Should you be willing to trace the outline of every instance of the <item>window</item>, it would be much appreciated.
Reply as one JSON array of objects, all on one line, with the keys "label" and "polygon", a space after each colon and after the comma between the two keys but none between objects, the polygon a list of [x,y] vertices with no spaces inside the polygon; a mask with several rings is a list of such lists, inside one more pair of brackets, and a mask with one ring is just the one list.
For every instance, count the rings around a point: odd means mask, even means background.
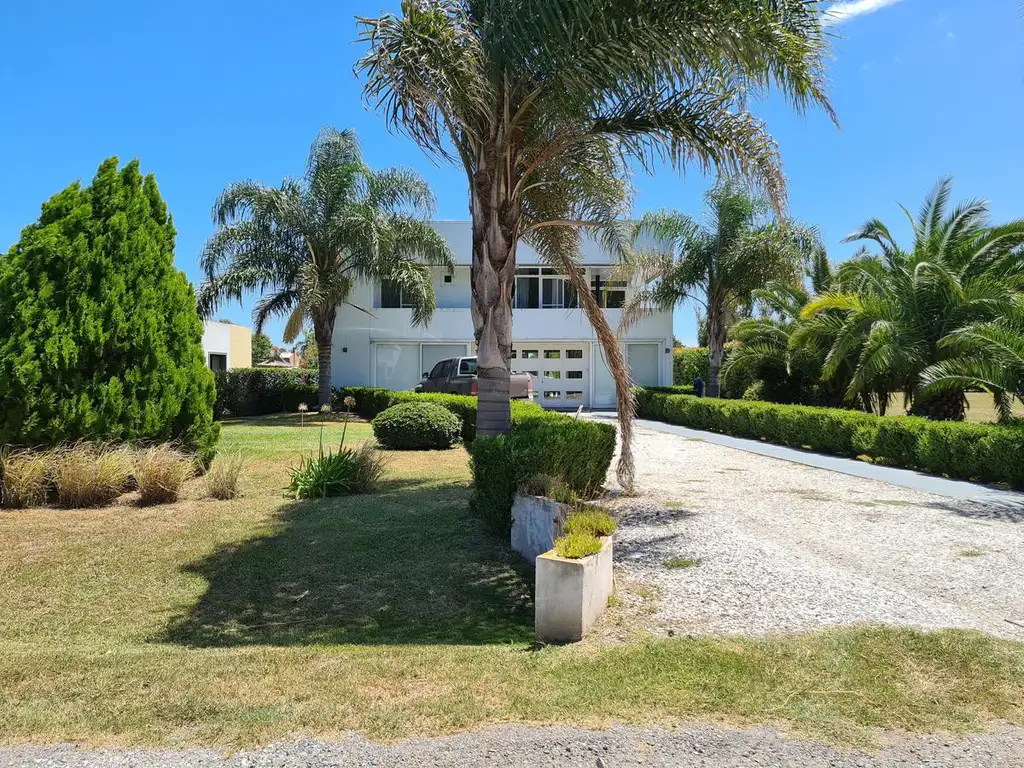
[{"label": "window", "polygon": [[539,378],[539,371],[524,371],[524,373],[528,373],[531,377],[535,378]]},{"label": "window", "polygon": [[582,391],[576,391],[572,390],[570,391],[566,391],[565,396],[567,400],[582,400],[583,396]]},{"label": "window", "polygon": [[469,358],[465,359],[462,359],[459,365],[459,375],[476,375],[477,371],[477,363],[476,359]]},{"label": "window", "polygon": [[561,371],[554,370],[556,371],[545,371],[543,376],[547,379],[561,379]]},{"label": "window", "polygon": [[616,309],[622,308],[625,302],[626,286],[625,280],[610,280],[611,270],[604,269],[595,271],[591,284],[592,291],[600,306],[605,308]]},{"label": "window", "polygon": [[413,305],[405,295],[401,287],[396,281],[386,280],[381,282],[381,287],[380,308],[408,308]]},{"label": "window", "polygon": [[517,350],[514,349],[514,347],[511,351],[511,357],[512,359],[516,359],[517,357]]},{"label": "window", "polygon": [[583,359],[583,350],[579,349],[567,349],[566,352],[566,357],[569,359]]},{"label": "window", "polygon": [[538,359],[539,355],[539,350],[522,350],[522,359]]},{"label": "window", "polygon": [[561,350],[544,350],[544,359],[561,359]]},{"label": "window", "polygon": [[544,399],[550,400],[557,399],[561,399],[561,391],[544,391]]},{"label": "window", "polygon": [[553,268],[527,267],[519,267],[516,273],[514,306],[518,309],[557,308],[577,308],[579,304],[577,293],[565,275],[559,275]]},{"label": "window", "polygon": [[451,274],[446,274],[445,276],[444,274],[443,282],[448,284],[452,283],[453,278]]},{"label": "window", "polygon": [[447,361],[443,360],[436,364],[430,372],[428,378],[433,379],[443,378],[443,371],[445,367]]},{"label": "window", "polygon": [[211,353],[209,356],[209,367],[211,371],[218,372],[227,371],[227,355]]},{"label": "window", "polygon": [[579,370],[570,370],[566,372],[566,378],[571,379],[583,379],[583,371]]}]

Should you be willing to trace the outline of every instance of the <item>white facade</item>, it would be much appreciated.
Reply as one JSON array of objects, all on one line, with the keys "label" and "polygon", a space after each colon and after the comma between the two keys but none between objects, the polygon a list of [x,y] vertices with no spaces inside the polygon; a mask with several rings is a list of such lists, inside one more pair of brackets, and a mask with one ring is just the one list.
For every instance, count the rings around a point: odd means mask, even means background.
[{"label": "white facade", "polygon": [[205,321],[202,342],[205,363],[211,370],[218,371],[251,366],[251,330],[247,327],[220,321]]},{"label": "white facade", "polygon": [[[392,389],[412,389],[440,359],[474,353],[470,299],[471,232],[469,222],[439,222],[434,225],[449,240],[458,265],[451,276],[443,269],[434,270],[437,309],[429,326],[413,327],[410,310],[399,307],[394,295],[386,296],[380,285],[357,284],[350,301],[373,315],[343,304],[339,309],[333,338],[332,377],[334,386],[380,386]],[[554,408],[612,408],[615,404],[615,388],[596,337],[581,308],[565,308],[574,304],[557,274],[539,274],[545,263],[533,249],[521,242],[517,251],[517,307],[513,312],[513,370],[533,373],[537,403]],[[635,382],[642,385],[670,385],[672,380],[672,312],[662,312],[647,317],[632,328],[622,340]],[[595,242],[585,244],[583,261],[589,284],[598,279],[603,286],[614,262]],[[611,327],[617,329],[621,311],[613,308],[605,310]]]}]

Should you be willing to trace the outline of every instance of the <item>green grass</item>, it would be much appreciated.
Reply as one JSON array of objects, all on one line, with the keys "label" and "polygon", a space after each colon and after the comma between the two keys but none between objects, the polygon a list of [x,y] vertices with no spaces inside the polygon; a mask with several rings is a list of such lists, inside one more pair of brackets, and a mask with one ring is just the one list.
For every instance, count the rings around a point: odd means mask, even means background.
[{"label": "green grass", "polygon": [[[617,722],[651,725],[698,717],[741,724],[770,723],[839,743],[864,743],[879,729],[963,731],[997,719],[1024,723],[1024,646],[967,632],[919,633],[896,629],[855,628],[795,637],[651,639],[611,644],[598,636],[576,646],[533,650],[531,573],[503,543],[490,537],[467,511],[468,473],[465,451],[393,453],[380,494],[295,503],[283,496],[289,466],[318,445],[319,427],[280,417],[229,422],[224,428],[221,451],[245,453],[250,463],[242,497],[227,501],[203,500],[203,480],[190,481],[181,500],[170,505],[79,510],[27,509],[0,513],[0,743],[63,741],[112,744],[245,746],[300,734],[329,737],[357,729],[378,740],[438,734],[508,722],[551,723],[598,727]],[[348,446],[369,438],[368,424],[350,424]],[[336,447],[342,427],[332,421],[324,435]]]},{"label": "green grass", "polygon": [[985,554],[982,550],[974,549],[967,549],[959,552],[958,555],[962,557],[972,558],[981,557]]},{"label": "green grass", "polygon": [[[997,415],[993,403],[993,399],[990,394],[982,392],[968,392],[966,395],[968,406],[965,419],[970,422],[981,423],[991,423],[997,421]],[[889,415],[903,415],[905,412],[904,407],[903,394],[891,396],[889,407]],[[1014,400],[1013,407],[1014,414],[1018,417],[1024,418],[1024,405],[1018,400]]]}]

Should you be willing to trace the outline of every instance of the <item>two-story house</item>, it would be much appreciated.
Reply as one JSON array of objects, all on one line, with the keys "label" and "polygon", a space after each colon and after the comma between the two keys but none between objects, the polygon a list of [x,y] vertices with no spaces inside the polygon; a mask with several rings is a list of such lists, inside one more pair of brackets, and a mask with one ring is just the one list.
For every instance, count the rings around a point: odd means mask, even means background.
[{"label": "two-story house", "polygon": [[[442,359],[474,353],[470,300],[471,231],[469,222],[436,222],[435,227],[447,238],[458,263],[452,274],[443,268],[434,270],[437,309],[428,327],[413,327],[408,306],[395,285],[359,283],[353,291],[350,302],[372,312],[372,316],[346,304],[339,308],[334,334],[332,376],[335,386],[377,386],[400,390],[410,389]],[[578,302],[574,289],[564,276],[555,273],[532,248],[521,242],[517,251],[517,273],[514,296],[512,370],[533,375],[536,402],[550,408],[613,408],[616,400],[614,384],[594,332]],[[641,320],[622,340],[634,381],[640,385],[668,385],[672,383],[672,312],[660,312]],[[618,329],[621,308],[631,288],[612,280],[613,258],[590,240],[584,246],[583,263],[590,286],[602,298],[611,328]]]}]

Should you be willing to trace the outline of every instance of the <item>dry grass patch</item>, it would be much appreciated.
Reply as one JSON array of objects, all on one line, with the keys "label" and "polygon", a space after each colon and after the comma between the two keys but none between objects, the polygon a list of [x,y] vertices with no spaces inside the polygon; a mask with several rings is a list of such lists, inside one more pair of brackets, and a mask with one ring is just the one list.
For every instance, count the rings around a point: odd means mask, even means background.
[{"label": "dry grass patch", "polygon": [[49,468],[48,454],[26,451],[16,451],[2,450],[0,454],[0,506],[12,508],[38,506],[45,503],[47,491],[47,479]]},{"label": "dry grass patch", "polygon": [[177,501],[183,485],[195,473],[195,464],[190,458],[170,445],[164,444],[139,451],[135,459],[134,474],[135,483],[141,503],[146,505],[171,503]]},{"label": "dry grass patch", "polygon": [[[355,729],[382,740],[439,734],[511,722],[601,727],[615,722],[642,725],[702,718],[746,724],[768,723],[844,744],[866,744],[880,729],[965,731],[998,719],[1024,724],[1024,646],[969,632],[916,633],[910,630],[858,628],[791,637],[639,639],[632,619],[615,628],[618,644],[593,640],[580,646],[533,651],[531,571],[502,543],[490,537],[468,511],[468,458],[462,449],[431,453],[394,453],[379,495],[297,502],[283,498],[289,464],[317,445],[319,429],[254,420],[225,427],[221,456],[240,453],[249,459],[252,482],[244,497],[215,503],[192,496],[161,506],[54,511],[34,508],[0,516],[0,577],[4,585],[0,623],[0,743],[80,740],[95,744],[250,746],[301,734],[330,737]],[[351,424],[347,437],[360,443],[370,437],[367,424]],[[324,431],[337,446],[341,427],[330,424]]]},{"label": "dry grass patch", "polygon": [[110,504],[125,491],[133,474],[133,450],[127,447],[81,443],[69,447],[54,449],[51,453],[53,465],[53,479],[56,489],[58,505],[69,508],[99,507]]},{"label": "dry grass patch", "polygon": [[242,453],[237,451],[230,454],[221,454],[216,458],[204,477],[205,492],[208,497],[219,500],[231,500],[240,494],[240,483],[245,473],[247,465],[247,459]]}]

